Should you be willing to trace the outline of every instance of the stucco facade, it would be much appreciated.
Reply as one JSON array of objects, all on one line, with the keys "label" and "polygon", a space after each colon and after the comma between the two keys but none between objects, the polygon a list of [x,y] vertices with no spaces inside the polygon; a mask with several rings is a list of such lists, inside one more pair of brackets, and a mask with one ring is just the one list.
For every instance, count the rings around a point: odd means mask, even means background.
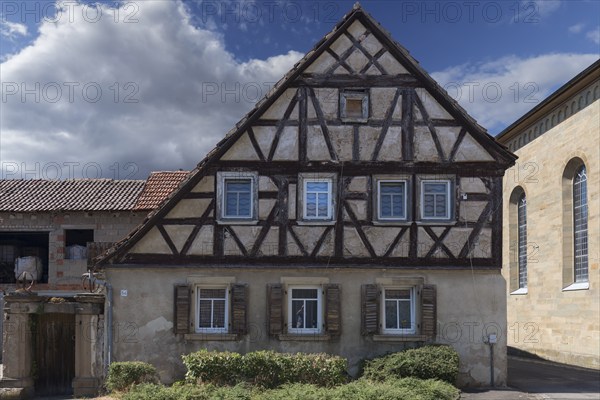
[{"label": "stucco facade", "polygon": [[[257,350],[270,349],[283,352],[324,352],[349,358],[350,373],[356,374],[361,360],[420,345],[409,336],[402,338],[380,336],[365,336],[361,334],[361,284],[418,278],[437,286],[437,298],[438,328],[434,342],[452,345],[459,353],[461,362],[459,380],[460,385],[481,385],[490,382],[490,346],[482,341],[490,334],[498,334],[498,342],[494,348],[495,365],[494,369],[495,383],[501,385],[506,383],[506,356],[504,279],[496,271],[428,271],[397,271],[376,267],[351,269],[343,268],[266,269],[247,266],[229,269],[190,265],[183,268],[166,268],[147,267],[110,269],[106,276],[115,286],[114,314],[115,322],[115,361],[144,360],[156,366],[163,381],[170,382],[181,378],[185,371],[180,356],[205,348],[244,353]],[[291,278],[339,284],[342,294],[341,334],[334,339],[322,337],[272,337],[268,331],[267,308],[267,284],[291,281]],[[230,278],[237,283],[248,284],[248,334],[240,336],[224,334],[210,336],[199,334],[175,335],[173,315],[174,305],[173,286],[196,280],[215,278]],[[127,296],[120,296],[121,290],[127,290]]]},{"label": "stucco facade", "polygon": [[[600,119],[600,63],[596,62],[500,135],[499,140],[515,151],[519,158],[516,165],[508,170],[504,179],[504,213],[503,275],[507,281],[508,331],[508,345],[553,361],[591,368],[600,368]],[[574,171],[585,165],[587,177],[587,278],[577,282],[574,273],[574,237],[573,197]],[[526,283],[518,281],[519,262],[517,209],[516,201],[518,196],[526,196]]]}]

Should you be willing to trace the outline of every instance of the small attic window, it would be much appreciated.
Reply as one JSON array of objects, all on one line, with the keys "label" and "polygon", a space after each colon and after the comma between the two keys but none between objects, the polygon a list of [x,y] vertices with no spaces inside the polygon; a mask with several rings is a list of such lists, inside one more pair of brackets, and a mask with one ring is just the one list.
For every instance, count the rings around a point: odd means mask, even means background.
[{"label": "small attic window", "polygon": [[365,122],[368,120],[369,108],[369,96],[367,90],[353,90],[351,91],[342,91],[340,94],[340,117],[342,121],[351,122]]}]

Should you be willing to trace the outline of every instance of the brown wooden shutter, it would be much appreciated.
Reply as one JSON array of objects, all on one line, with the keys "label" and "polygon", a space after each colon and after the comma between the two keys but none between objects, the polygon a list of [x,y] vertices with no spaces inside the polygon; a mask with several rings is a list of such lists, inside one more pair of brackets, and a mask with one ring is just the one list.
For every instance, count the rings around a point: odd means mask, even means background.
[{"label": "brown wooden shutter", "polygon": [[189,286],[185,285],[176,285],[175,288],[175,322],[174,331],[176,334],[183,333],[188,333],[190,330],[189,326],[190,322],[190,298],[191,298]]},{"label": "brown wooden shutter", "polygon": [[247,285],[243,284],[234,284],[231,289],[231,332],[237,334],[247,334]]},{"label": "brown wooden shutter", "polygon": [[267,303],[268,327],[269,335],[275,336],[283,333],[283,303],[284,299],[283,286],[280,284],[267,284]]},{"label": "brown wooden shutter", "polygon": [[437,329],[437,312],[436,285],[423,285],[422,289],[421,320],[421,334],[427,336],[427,340],[435,340]]},{"label": "brown wooden shutter", "polygon": [[325,293],[325,328],[327,333],[333,336],[339,336],[341,333],[341,313],[340,286],[337,284],[328,284],[324,285]]},{"label": "brown wooden shutter", "polygon": [[379,289],[377,285],[373,284],[364,284],[362,287],[362,335],[368,335],[377,334],[379,329]]}]

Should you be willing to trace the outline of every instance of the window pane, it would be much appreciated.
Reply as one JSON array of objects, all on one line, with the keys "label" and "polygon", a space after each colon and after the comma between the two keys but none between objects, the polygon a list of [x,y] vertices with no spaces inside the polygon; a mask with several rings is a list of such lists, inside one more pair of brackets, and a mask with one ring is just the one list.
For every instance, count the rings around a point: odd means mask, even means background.
[{"label": "window pane", "polygon": [[322,193],[318,194],[318,216],[326,217],[328,213],[328,197],[329,197],[327,193]]},{"label": "window pane", "polygon": [[410,329],[412,328],[411,323],[411,310],[410,301],[399,301],[398,304],[399,311],[400,327],[398,328],[405,329]]},{"label": "window pane", "polygon": [[316,194],[311,193],[307,193],[306,198],[306,208],[307,216],[312,217],[316,216],[317,208],[317,203],[316,205],[317,198]]},{"label": "window pane", "polygon": [[380,189],[382,194],[402,194],[403,192],[404,183],[402,182],[381,182],[380,185]]},{"label": "window pane", "polygon": [[446,191],[446,183],[424,183],[424,191],[427,193],[445,193]]},{"label": "window pane", "polygon": [[306,310],[305,313],[305,328],[313,329],[317,328],[318,316],[318,304],[317,300],[307,300],[305,303]]},{"label": "window pane", "polygon": [[199,300],[199,328],[211,328],[211,309],[212,304],[211,300]]},{"label": "window pane", "polygon": [[577,172],[573,182],[573,206],[574,228],[574,255],[575,277],[575,282],[587,282],[589,278],[588,273],[588,218],[587,195],[587,178],[586,167],[582,166]]},{"label": "window pane", "polygon": [[430,195],[426,194],[424,196],[424,215],[425,217],[429,217],[434,216],[434,195]]},{"label": "window pane", "polygon": [[328,186],[329,186],[328,182],[307,182],[307,192],[327,192],[328,190]]},{"label": "window pane", "polygon": [[207,289],[203,288],[199,290],[200,292],[200,298],[218,298],[225,299],[226,289],[223,288],[219,289]]},{"label": "window pane", "polygon": [[519,283],[519,288],[527,288],[527,236],[526,213],[526,199],[525,194],[522,194],[519,200],[518,207],[518,261]]},{"label": "window pane", "polygon": [[300,329],[304,328],[304,300],[292,300],[292,311],[291,309],[292,323],[294,328]]},{"label": "window pane", "polygon": [[381,195],[380,198],[380,212],[382,217],[391,217],[392,215],[392,197],[388,195]]},{"label": "window pane", "polygon": [[250,216],[251,210],[250,211],[251,203],[251,197],[250,193],[240,193],[238,199],[238,215],[241,216]]},{"label": "window pane", "polygon": [[444,195],[436,195],[435,204],[436,213],[436,217],[445,217],[446,215],[446,204],[447,206],[446,200],[446,196]]},{"label": "window pane", "polygon": [[225,328],[225,300],[215,300],[213,303],[213,328]]},{"label": "window pane", "polygon": [[386,300],[389,299],[410,299],[410,289],[386,289],[385,294]]},{"label": "window pane", "polygon": [[292,289],[292,298],[313,299],[317,299],[318,295],[318,289]]},{"label": "window pane", "polygon": [[397,303],[394,299],[394,301],[385,301],[385,329],[398,329],[397,320]]}]

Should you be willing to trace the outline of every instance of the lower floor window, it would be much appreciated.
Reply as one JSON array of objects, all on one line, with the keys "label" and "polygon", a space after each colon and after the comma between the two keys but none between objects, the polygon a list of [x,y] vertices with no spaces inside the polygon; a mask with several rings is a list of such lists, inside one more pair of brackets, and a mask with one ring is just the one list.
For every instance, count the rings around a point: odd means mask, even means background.
[{"label": "lower floor window", "polygon": [[321,331],[322,321],[321,289],[318,287],[293,287],[289,289],[288,320],[288,331],[291,333],[318,333]]},{"label": "lower floor window", "polygon": [[383,293],[383,305],[384,309],[382,313],[384,321],[383,320],[384,333],[404,333],[411,334],[415,333],[415,303],[414,288],[384,288]]},{"label": "lower floor window", "polygon": [[202,332],[226,332],[228,324],[228,312],[227,314],[228,305],[227,288],[213,288],[199,287],[197,290],[197,331]]}]

